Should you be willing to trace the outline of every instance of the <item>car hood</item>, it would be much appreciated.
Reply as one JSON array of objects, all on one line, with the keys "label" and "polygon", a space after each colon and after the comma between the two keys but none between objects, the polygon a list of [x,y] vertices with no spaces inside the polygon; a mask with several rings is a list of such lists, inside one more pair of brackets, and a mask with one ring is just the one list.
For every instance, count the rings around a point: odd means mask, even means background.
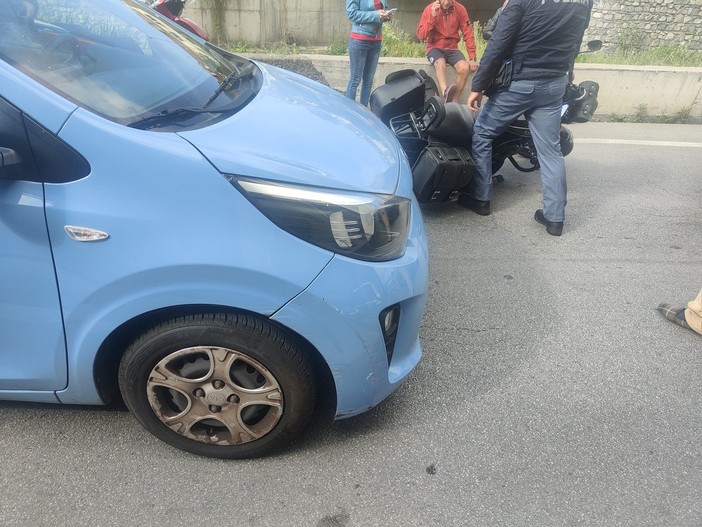
[{"label": "car hood", "polygon": [[200,129],[178,133],[192,144],[221,172],[270,180],[348,190],[358,190],[389,194],[394,193],[398,182],[401,151],[398,143],[388,128],[368,110],[328,87],[297,74],[273,66],[257,63],[264,75],[262,88],[250,103],[230,118]]}]

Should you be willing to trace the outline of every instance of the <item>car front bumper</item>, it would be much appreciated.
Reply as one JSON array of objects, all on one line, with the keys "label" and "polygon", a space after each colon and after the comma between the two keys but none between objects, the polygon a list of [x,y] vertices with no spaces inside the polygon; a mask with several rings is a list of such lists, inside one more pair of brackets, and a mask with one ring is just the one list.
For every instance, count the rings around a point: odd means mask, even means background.
[{"label": "car front bumper", "polygon": [[[421,355],[419,332],[426,301],[428,285],[428,254],[426,237],[420,212],[415,202],[412,224],[406,253],[403,257],[389,262],[373,263],[335,256],[308,288],[288,303],[271,318],[301,335],[315,347],[327,363],[335,382],[337,400],[336,419],[351,417],[374,407],[394,391],[419,362]],[[400,306],[399,326],[390,365],[379,317],[383,310],[396,304]]]}]

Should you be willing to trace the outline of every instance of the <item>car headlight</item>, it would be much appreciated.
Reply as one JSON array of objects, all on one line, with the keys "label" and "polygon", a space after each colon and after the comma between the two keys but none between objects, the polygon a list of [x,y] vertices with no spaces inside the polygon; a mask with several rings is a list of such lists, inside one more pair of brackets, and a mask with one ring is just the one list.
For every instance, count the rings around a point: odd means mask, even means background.
[{"label": "car headlight", "polygon": [[244,196],[276,225],[295,236],[320,247],[353,258],[370,261],[385,261],[401,257],[405,251],[408,234],[411,203],[409,199],[396,196],[354,192],[303,186],[232,176],[227,176],[230,182],[238,188]]}]

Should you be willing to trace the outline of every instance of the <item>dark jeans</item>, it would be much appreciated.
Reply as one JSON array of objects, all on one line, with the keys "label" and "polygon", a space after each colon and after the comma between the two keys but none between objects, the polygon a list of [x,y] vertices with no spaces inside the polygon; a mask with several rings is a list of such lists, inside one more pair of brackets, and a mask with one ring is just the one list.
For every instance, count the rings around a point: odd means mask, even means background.
[{"label": "dark jeans", "polygon": [[536,80],[521,80],[513,81],[508,88],[500,90],[487,100],[477,117],[474,128],[472,147],[472,156],[477,171],[467,189],[470,195],[479,200],[487,201],[491,200],[492,180],[492,141],[504,132],[508,126],[523,114],[526,118],[537,152],[540,168],[543,191],[543,214],[548,221],[559,222],[564,221],[564,211],[567,199],[567,191],[565,165],[560,146],[560,124],[562,103],[566,82],[566,76]]},{"label": "dark jeans", "polygon": [[350,38],[348,46],[350,61],[350,77],[346,92],[346,96],[355,101],[358,87],[362,82],[360,96],[360,103],[364,106],[368,106],[373,80],[380,55],[382,43],[381,41],[367,41]]}]

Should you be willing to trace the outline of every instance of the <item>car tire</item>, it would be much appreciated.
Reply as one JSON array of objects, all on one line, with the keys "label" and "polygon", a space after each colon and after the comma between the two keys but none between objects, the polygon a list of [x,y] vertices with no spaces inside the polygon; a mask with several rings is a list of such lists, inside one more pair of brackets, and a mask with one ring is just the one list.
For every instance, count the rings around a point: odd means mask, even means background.
[{"label": "car tire", "polygon": [[263,455],[290,443],[307,425],[313,412],[316,390],[311,360],[305,351],[276,326],[265,320],[251,315],[211,313],[176,318],[152,327],[136,339],[126,351],[120,363],[118,378],[120,389],[126,405],[149,432],[170,445],[195,454],[219,458],[245,458]]}]

